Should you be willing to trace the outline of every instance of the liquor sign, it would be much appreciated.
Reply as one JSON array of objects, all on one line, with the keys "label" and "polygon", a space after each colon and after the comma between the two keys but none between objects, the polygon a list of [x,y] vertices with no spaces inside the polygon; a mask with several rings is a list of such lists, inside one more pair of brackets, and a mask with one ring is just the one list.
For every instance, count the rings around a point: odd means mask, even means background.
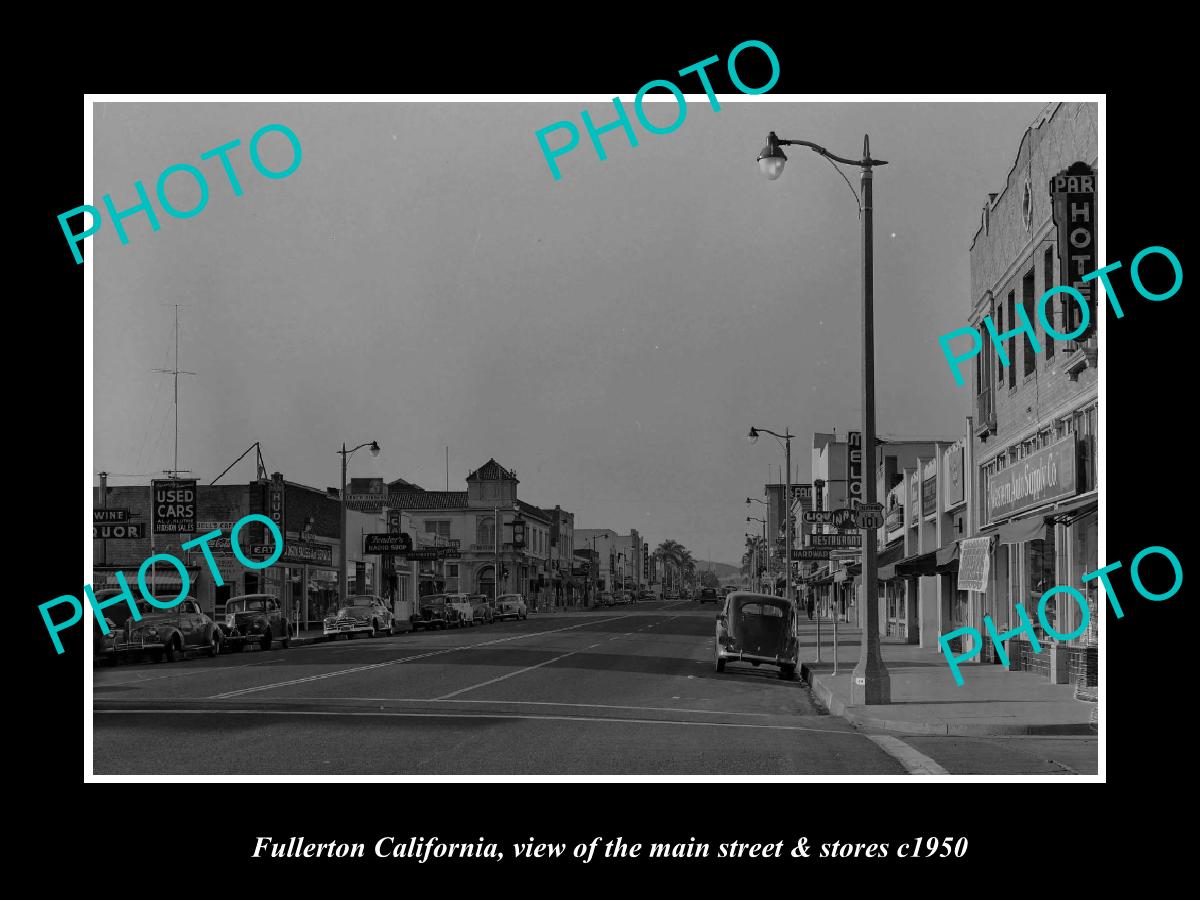
[{"label": "liquor sign", "polygon": [[196,480],[161,479],[152,481],[153,501],[153,531],[158,534],[190,534],[196,531]]},{"label": "liquor sign", "polygon": [[816,548],[858,548],[862,546],[862,535],[858,532],[850,533],[826,534],[810,534],[810,546]]},{"label": "liquor sign", "polygon": [[364,535],[364,542],[363,553],[367,555],[374,554],[397,553],[404,553],[412,549],[412,540],[410,535],[403,533],[386,533],[380,534],[372,533]]},{"label": "liquor sign", "polygon": [[120,522],[128,522],[130,517],[128,509],[109,508],[93,509],[93,524]]},{"label": "liquor sign", "polygon": [[1027,508],[1074,495],[1076,491],[1076,434],[1072,433],[1064,438],[1015,462],[999,472],[987,476],[986,487],[987,521],[991,522]]},{"label": "liquor sign", "polygon": [[957,579],[957,590],[985,591],[987,587],[989,571],[991,536],[986,537],[968,538],[960,541],[959,554],[959,565]]},{"label": "liquor sign", "polygon": [[[1095,280],[1083,282],[1083,276],[1098,268],[1095,237],[1096,172],[1084,162],[1077,162],[1050,179],[1049,188],[1051,196],[1053,220],[1057,228],[1057,241],[1060,282],[1071,286],[1083,296],[1092,313],[1087,331],[1080,338],[1092,333],[1096,327]],[[1075,330],[1059,327],[1059,332],[1066,333]]]},{"label": "liquor sign", "polygon": [[854,502],[863,500],[862,471],[863,467],[862,448],[862,433],[857,431],[850,431],[848,438],[847,472],[848,488],[848,496],[852,506]]},{"label": "liquor sign", "polygon": [[143,523],[119,522],[115,523],[93,524],[93,539],[139,539],[143,537]]}]

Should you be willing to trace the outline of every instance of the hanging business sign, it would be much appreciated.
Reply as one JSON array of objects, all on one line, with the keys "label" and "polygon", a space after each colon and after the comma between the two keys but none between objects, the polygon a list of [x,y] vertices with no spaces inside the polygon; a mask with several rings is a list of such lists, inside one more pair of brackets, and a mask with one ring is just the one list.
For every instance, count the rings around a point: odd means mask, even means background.
[{"label": "hanging business sign", "polygon": [[856,502],[864,499],[862,479],[863,459],[862,432],[850,431],[848,437],[847,471],[848,495],[852,507]]},{"label": "hanging business sign", "polygon": [[921,489],[921,501],[922,515],[927,516],[936,512],[936,476],[930,476],[922,480]]},{"label": "hanging business sign", "polygon": [[152,481],[154,532],[158,534],[193,534],[196,529],[196,480],[163,479]]},{"label": "hanging business sign", "polygon": [[405,553],[412,549],[412,537],[406,533],[372,533],[364,535],[364,541],[363,554]]},{"label": "hanging business sign", "polygon": [[943,509],[947,510],[964,501],[965,497],[964,457],[964,447],[958,447],[950,450],[945,456],[946,495]]},{"label": "hanging business sign", "polygon": [[862,535],[859,531],[850,533],[824,534],[809,534],[810,546],[816,548],[857,548],[862,546]]},{"label": "hanging business sign", "polygon": [[990,548],[992,537],[967,538],[960,541],[959,552],[959,566],[957,576],[957,590],[986,591],[988,582],[990,558]]},{"label": "hanging business sign", "polygon": [[[1082,162],[1076,162],[1049,180],[1053,220],[1057,228],[1057,243],[1059,262],[1060,283],[1070,285],[1084,297],[1090,310],[1096,310],[1094,294],[1096,279],[1084,281],[1083,277],[1097,268],[1095,228],[1096,179],[1094,169]],[[1093,314],[1086,333],[1094,333],[1097,315]],[[1074,329],[1060,329],[1067,332]]]},{"label": "hanging business sign", "polygon": [[1003,470],[986,476],[986,513],[988,522],[993,522],[1025,509],[1074,495],[1076,491],[1076,435],[1072,433],[1064,438],[1013,463]]},{"label": "hanging business sign", "polygon": [[[284,565],[293,564],[318,566],[327,568],[333,566],[333,558],[332,545],[306,542],[286,541],[281,555],[274,565]],[[262,545],[251,545],[249,555],[251,559],[268,558],[276,551],[272,543]]]},{"label": "hanging business sign", "polygon": [[267,514],[280,530],[281,534],[285,531],[284,512],[284,504],[285,488],[282,475],[276,473],[267,487]]}]

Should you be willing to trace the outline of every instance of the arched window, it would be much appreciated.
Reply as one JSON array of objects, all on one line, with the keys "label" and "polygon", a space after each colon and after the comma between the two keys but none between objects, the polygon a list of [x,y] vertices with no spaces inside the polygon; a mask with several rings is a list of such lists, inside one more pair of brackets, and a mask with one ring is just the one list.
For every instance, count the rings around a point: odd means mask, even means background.
[{"label": "arched window", "polygon": [[495,543],[495,522],[494,517],[482,517],[478,522],[477,529],[477,539],[476,543],[485,547],[493,547]]}]

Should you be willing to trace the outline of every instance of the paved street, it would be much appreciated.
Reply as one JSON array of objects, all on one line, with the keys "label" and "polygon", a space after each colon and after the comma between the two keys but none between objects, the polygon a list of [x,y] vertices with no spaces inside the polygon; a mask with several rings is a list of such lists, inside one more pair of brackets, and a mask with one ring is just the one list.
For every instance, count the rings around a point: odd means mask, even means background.
[{"label": "paved street", "polygon": [[721,676],[712,671],[714,606],[685,602],[646,602],[594,611],[545,614],[474,629],[430,632],[225,655],[171,664],[136,663],[95,668],[94,758],[96,774],[899,774],[930,770],[930,762],[954,774],[979,773],[1094,774],[1095,737],[963,738],[868,734],[819,708],[803,681],[780,681],[774,669],[731,664]]}]

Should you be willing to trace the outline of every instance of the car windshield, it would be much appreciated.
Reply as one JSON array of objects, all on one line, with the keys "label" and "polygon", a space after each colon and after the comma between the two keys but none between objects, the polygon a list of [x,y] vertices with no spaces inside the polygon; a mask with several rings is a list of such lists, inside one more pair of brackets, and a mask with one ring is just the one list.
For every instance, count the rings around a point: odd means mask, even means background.
[{"label": "car windshield", "polygon": [[226,613],[236,613],[252,611],[260,611],[264,610],[266,601],[260,598],[236,598],[229,601],[226,606]]}]

